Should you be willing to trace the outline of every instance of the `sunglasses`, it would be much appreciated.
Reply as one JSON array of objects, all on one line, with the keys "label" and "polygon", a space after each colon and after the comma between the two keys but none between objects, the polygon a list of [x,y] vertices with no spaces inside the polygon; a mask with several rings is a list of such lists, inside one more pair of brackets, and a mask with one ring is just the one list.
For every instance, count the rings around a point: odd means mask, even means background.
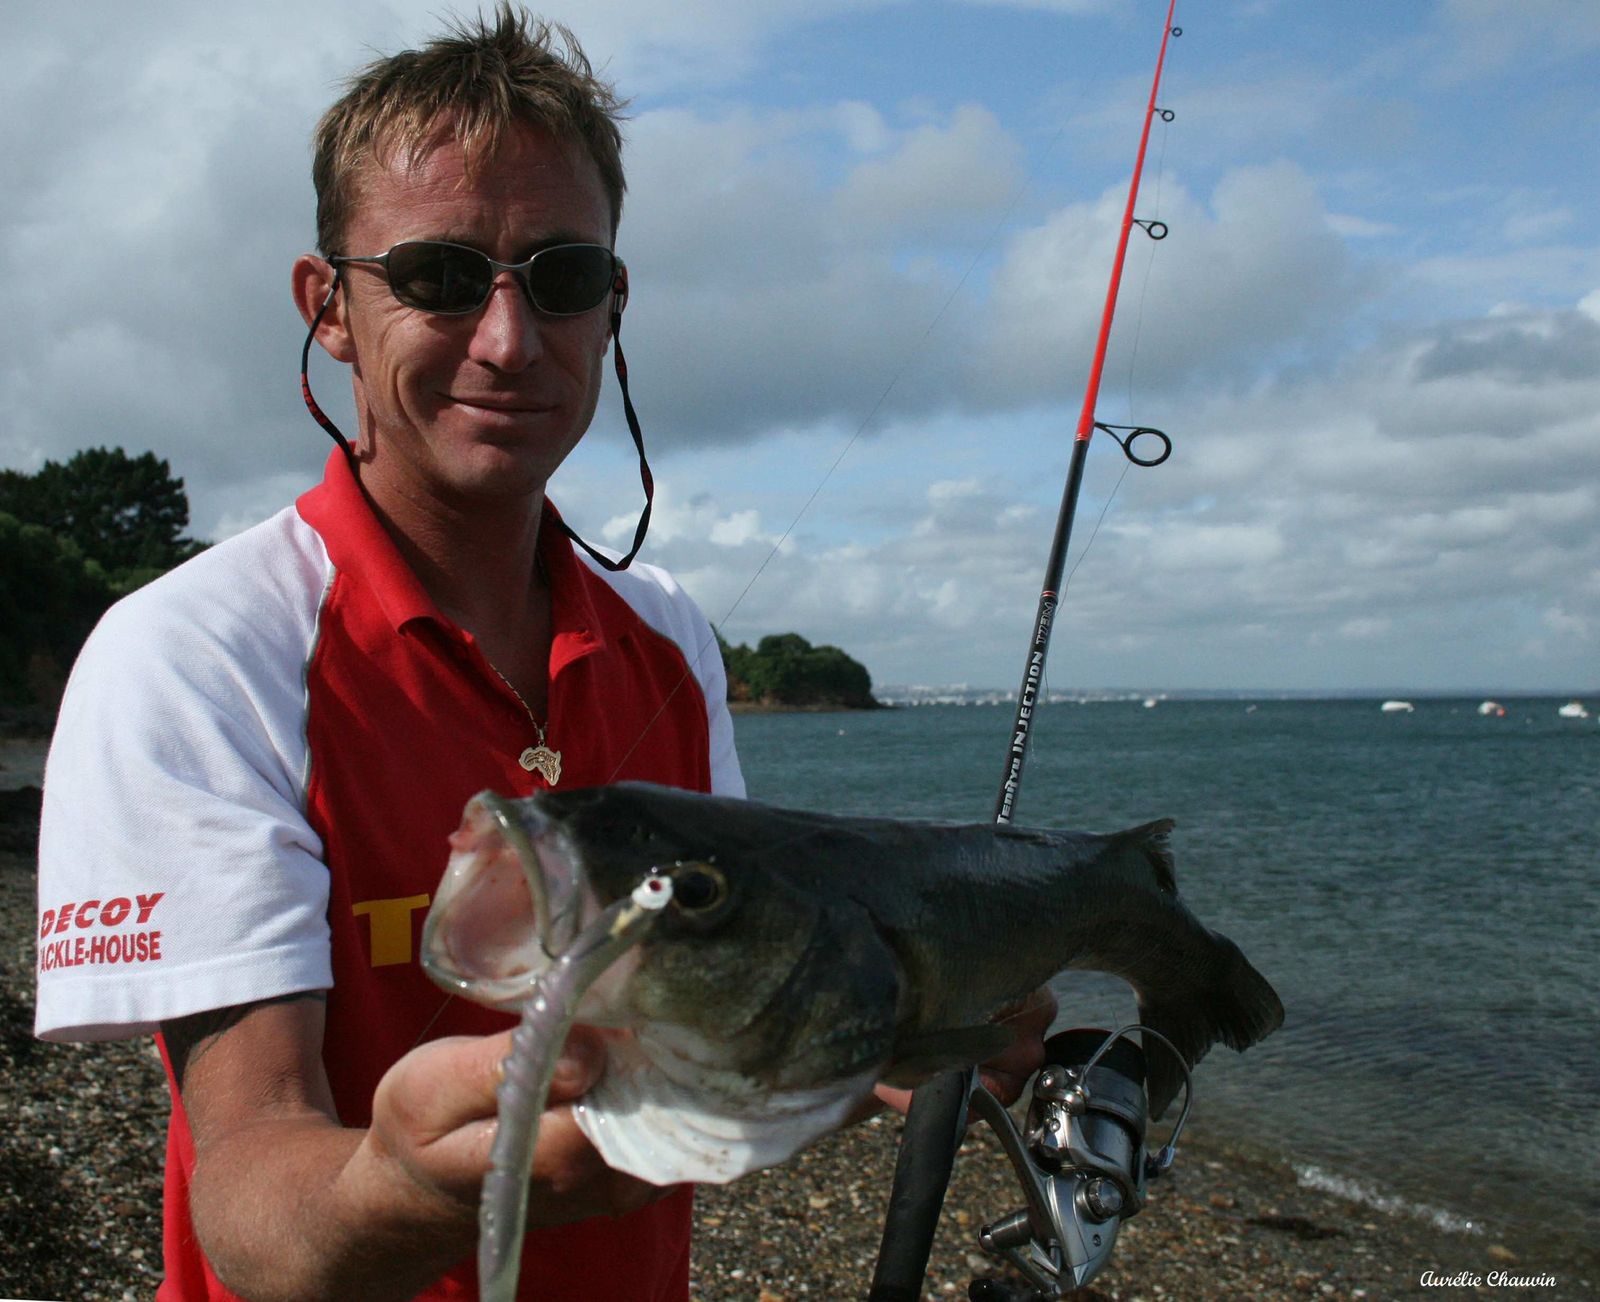
[{"label": "sunglasses", "polygon": [[383,267],[393,296],[406,307],[437,314],[464,315],[483,307],[501,271],[515,274],[535,309],[549,315],[574,316],[593,310],[614,292],[611,326],[615,370],[622,394],[624,414],[638,456],[645,501],[629,552],[615,560],[590,546],[564,520],[555,520],[563,533],[607,571],[626,570],[643,544],[652,512],[654,487],[644,448],[641,427],[630,396],[620,337],[621,317],[628,293],[626,266],[609,248],[589,243],[548,246],[521,263],[501,263],[472,248],[443,241],[418,240],[399,243],[380,256],[333,256],[326,260],[337,269],[334,281],[310,322],[300,358],[301,396],[311,416],[335,441],[353,465],[356,451],[312,396],[308,370],[310,350],[318,328],[333,301],[344,264],[371,264]]},{"label": "sunglasses", "polygon": [[600,305],[614,288],[623,293],[624,264],[608,247],[592,244],[564,244],[543,248],[521,263],[495,261],[477,249],[443,241],[417,240],[398,243],[383,254],[374,256],[332,256],[327,260],[336,267],[352,264],[370,264],[383,267],[392,295],[406,307],[435,314],[462,315],[478,310],[487,302],[499,272],[508,271],[516,275],[534,308],[548,315],[569,316],[585,313]]}]

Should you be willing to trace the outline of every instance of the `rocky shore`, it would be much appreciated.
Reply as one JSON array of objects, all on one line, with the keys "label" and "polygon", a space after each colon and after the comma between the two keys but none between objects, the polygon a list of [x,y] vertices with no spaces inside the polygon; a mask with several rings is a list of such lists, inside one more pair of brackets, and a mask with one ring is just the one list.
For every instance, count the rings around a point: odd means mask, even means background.
[{"label": "rocky shore", "polygon": [[[0,1299],[149,1299],[160,1276],[160,1206],[166,1099],[161,1067],[150,1042],[53,1046],[32,1039],[37,788],[19,784],[15,763],[0,773],[0,1051],[5,1123],[0,1129]],[[1419,1220],[1384,1215],[1328,1193],[1300,1187],[1287,1164],[1193,1128],[1171,1176],[1153,1186],[1148,1209],[1124,1226],[1113,1263],[1080,1297],[1088,1301],[1330,1298],[1379,1300],[1445,1291],[1451,1297],[1574,1299],[1600,1297],[1600,1252],[1574,1243],[1537,1247],[1445,1232]],[[816,1146],[783,1168],[699,1193],[691,1295],[706,1302],[793,1302],[866,1296],[899,1136],[898,1118],[881,1117]],[[976,1247],[978,1226],[1021,1205],[1008,1166],[988,1131],[979,1127],[962,1150],[930,1267],[925,1297],[964,1297],[968,1279],[998,1272]]]}]

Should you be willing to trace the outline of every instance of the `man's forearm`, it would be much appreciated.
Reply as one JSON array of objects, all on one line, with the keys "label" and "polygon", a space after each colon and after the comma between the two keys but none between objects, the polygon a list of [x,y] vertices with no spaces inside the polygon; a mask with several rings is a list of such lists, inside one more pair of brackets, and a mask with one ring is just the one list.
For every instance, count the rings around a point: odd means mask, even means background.
[{"label": "man's forearm", "polygon": [[[373,1102],[373,1115],[385,1124],[374,1129],[343,1128],[321,1062],[326,1003],[320,992],[301,992],[163,1023],[163,1033],[195,1143],[195,1164],[189,1181],[190,1219],[211,1267],[232,1290],[253,1300],[408,1298],[472,1250],[476,1207],[494,1109],[491,1080],[494,1058],[461,1060],[446,1041],[429,1047],[435,1070],[414,1079],[413,1089],[394,1088],[387,1074]],[[465,1100],[453,1098],[452,1085],[465,1091]]]},{"label": "man's forearm", "polygon": [[255,1302],[409,1298],[473,1250],[476,1212],[470,1201],[454,1201],[422,1189],[363,1131],[342,1128],[315,1113],[302,1119],[266,1120],[218,1137],[198,1154],[191,1190],[191,1215],[202,1246],[215,1272],[230,1289]]}]

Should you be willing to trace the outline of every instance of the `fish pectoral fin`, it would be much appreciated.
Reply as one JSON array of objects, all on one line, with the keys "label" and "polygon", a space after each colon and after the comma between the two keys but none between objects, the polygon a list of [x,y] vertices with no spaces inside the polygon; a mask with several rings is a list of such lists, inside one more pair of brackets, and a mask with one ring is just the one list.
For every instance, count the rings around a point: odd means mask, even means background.
[{"label": "fish pectoral fin", "polygon": [[1014,1041],[1014,1032],[1006,1026],[994,1023],[945,1029],[897,1038],[892,1059],[880,1075],[881,1082],[899,1087],[914,1086],[937,1074],[987,1061],[1005,1051]]}]

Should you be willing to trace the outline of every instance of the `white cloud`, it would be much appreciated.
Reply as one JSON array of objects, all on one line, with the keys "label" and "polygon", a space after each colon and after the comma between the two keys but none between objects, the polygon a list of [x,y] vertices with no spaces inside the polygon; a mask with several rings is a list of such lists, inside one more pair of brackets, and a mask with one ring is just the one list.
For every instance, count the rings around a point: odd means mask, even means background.
[{"label": "white cloud", "polygon": [[1441,42],[1428,66],[1450,84],[1485,76],[1513,62],[1535,65],[1580,57],[1600,45],[1600,11],[1591,5],[1573,4],[1566,0],[1444,0],[1436,12]]},{"label": "white cloud", "polygon": [[836,219],[844,229],[900,239],[923,237],[953,240],[969,216],[992,221],[1000,203],[1014,191],[1018,183],[1020,150],[990,111],[974,105],[961,105],[946,122],[920,124],[906,131],[892,147],[880,143],[875,157],[858,164],[835,196]]},{"label": "white cloud", "polygon": [[[633,208],[620,238],[637,286],[629,317],[638,373],[654,376],[650,401],[659,427],[673,444],[750,440],[780,427],[864,422],[894,378],[923,357],[920,341],[948,299],[957,275],[944,264],[944,247],[975,227],[991,227],[1015,186],[1014,146],[988,112],[960,106],[943,118],[900,125],[879,118],[871,155],[858,158],[859,113],[823,110],[758,114],[743,110],[710,118],[679,109],[641,115],[635,127],[632,161]],[[928,410],[952,399],[960,376],[953,369],[922,368],[913,384],[897,386],[891,410]],[[841,176],[829,178],[823,160],[844,142],[854,160]],[[957,339],[971,327],[952,316],[947,328]]]},{"label": "white cloud", "polygon": [[[1151,250],[1139,229],[1133,230],[1117,313],[1117,344],[1106,374],[1121,379],[1137,342],[1142,386],[1167,386],[1196,372],[1249,373],[1285,343],[1315,335],[1318,323],[1350,310],[1360,281],[1342,241],[1330,230],[1312,181],[1290,163],[1236,170],[1224,175],[1206,205],[1170,181],[1158,216],[1170,226],[1170,235]],[[1033,396],[1062,390],[1062,359],[1091,357],[1126,191],[1108,191],[1095,203],[1069,206],[1011,242],[995,280],[980,362],[992,396],[1000,390]]]},{"label": "white cloud", "polygon": [[[1114,446],[1095,444],[1075,538],[1052,678],[1056,686],[1112,684],[1407,685],[1527,687],[1593,677],[1593,631],[1600,626],[1600,366],[1553,387],[1537,377],[1568,368],[1587,337],[1576,312],[1526,310],[1382,339],[1328,373],[1301,372],[1228,394],[1214,391],[1183,413],[1172,462],[1125,478],[1085,560],[1082,551],[1120,465]],[[848,648],[883,681],[970,681],[1010,687],[1031,619],[1063,461],[1055,433],[1021,432],[990,471],[928,478],[916,511],[896,516],[869,541],[830,543],[836,531],[803,526],[792,549],[759,578],[728,624],[735,641],[789,627]],[[696,577],[690,588],[720,614],[761,560],[748,550],[728,565],[703,565],[709,534],[741,511],[734,485],[706,462],[699,478],[729,485],[710,491],[702,517],[663,548],[661,560]],[[885,431],[874,453],[911,466],[928,431],[908,424]],[[1432,407],[1427,423],[1395,414]]]},{"label": "white cloud", "polygon": [[1066,14],[1081,15],[1103,12],[1117,7],[1119,0],[959,0],[964,4],[989,8],[1008,8],[1026,10],[1036,10]]},{"label": "white cloud", "polygon": [[[1053,674],[1057,681],[1554,684],[1592,678],[1599,613],[1600,249],[1581,217],[1593,208],[1592,94],[1566,71],[1600,38],[1593,6],[1456,0],[1342,46],[1312,39],[1342,21],[1325,7],[1278,5],[1270,48],[1230,10],[1215,16],[1233,45],[1180,42],[1168,71],[1177,121],[1157,138],[1139,212],[1171,223],[1165,244],[1133,236],[1100,414],[1128,405],[1175,437],[1171,463],[1127,475],[1082,566],[1078,556],[1124,463],[1104,438],[1093,449]],[[1131,119],[1149,84],[1146,41],[1123,63],[997,79],[985,51],[953,44],[920,9],[886,3],[599,0],[573,15],[590,51],[640,103],[629,126],[631,195],[621,237],[636,283],[626,334],[634,387],[661,488],[647,559],[664,561],[740,637],[789,628],[849,648],[884,678],[1012,683],[1026,636],[1125,194]],[[12,73],[0,88],[13,142],[4,197],[0,464],[27,468],[97,443],[158,451],[190,484],[197,534],[219,536],[270,513],[314,478],[329,446],[301,410],[294,373],[302,331],[287,296],[287,265],[312,238],[307,136],[344,72],[435,29],[437,4],[293,0],[236,10],[159,0],[133,7],[89,0],[71,10],[25,5],[8,17]],[[595,430],[557,496],[575,525],[625,544],[636,517],[637,480],[610,386]],[[986,28],[1098,11],[1065,37],[1134,27],[1125,5],[1018,0],[1015,14],[978,14]],[[768,558],[840,450],[866,430],[776,557]],[[323,405],[338,409],[344,375],[319,358],[312,375]],[[1065,114],[1050,80],[1067,74],[1096,110]],[[1065,143],[1041,169],[1042,142],[1065,120]],[[972,33],[974,14],[953,7],[951,29]],[[1571,148],[1544,149],[1552,121]]]}]

